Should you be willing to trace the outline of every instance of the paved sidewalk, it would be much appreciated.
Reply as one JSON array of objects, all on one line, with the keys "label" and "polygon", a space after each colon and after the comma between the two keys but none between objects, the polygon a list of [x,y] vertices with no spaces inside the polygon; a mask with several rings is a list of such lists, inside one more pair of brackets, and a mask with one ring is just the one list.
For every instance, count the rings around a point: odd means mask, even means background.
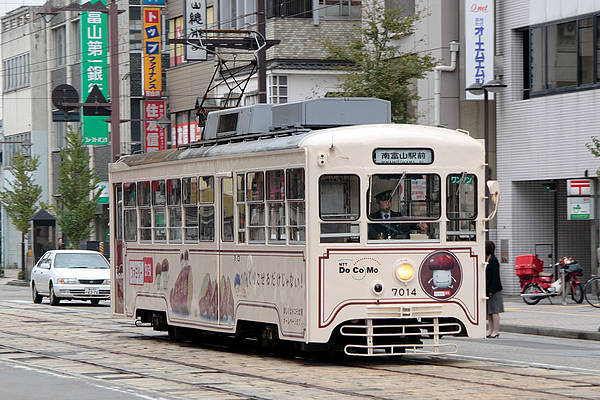
[{"label": "paved sidewalk", "polygon": [[500,315],[500,330],[506,332],[521,333],[570,338],[593,340],[600,340],[600,309],[592,307],[585,301],[581,304],[577,304],[568,297],[566,306],[561,305],[561,297],[552,297],[552,305],[548,299],[543,299],[536,305],[528,305],[523,302],[520,296],[504,296],[505,312]]},{"label": "paved sidewalk", "polygon": [[[553,305],[545,298],[536,305],[531,306],[524,303],[520,296],[504,296],[505,312],[501,314],[500,332],[509,332],[591,340],[600,340],[600,309],[592,307],[585,302],[581,304],[576,304],[569,297],[567,306],[561,305],[561,297],[552,298]],[[0,285],[28,286],[28,282],[17,280],[18,269],[6,269],[4,277],[0,278]]]},{"label": "paved sidewalk", "polygon": [[4,272],[4,277],[0,278],[0,285],[24,286],[29,286],[29,282],[17,279],[18,273],[21,270],[13,268],[12,268],[10,269],[5,269]]}]

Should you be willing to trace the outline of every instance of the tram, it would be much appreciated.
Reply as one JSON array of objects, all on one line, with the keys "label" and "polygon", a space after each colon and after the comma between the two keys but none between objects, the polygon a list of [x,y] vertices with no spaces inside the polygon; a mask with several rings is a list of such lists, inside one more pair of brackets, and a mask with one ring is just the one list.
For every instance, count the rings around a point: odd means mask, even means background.
[{"label": "tram", "polygon": [[[391,124],[390,102],[367,98],[326,98],[279,105],[261,104],[213,112],[208,115],[203,141],[185,147],[124,157],[110,166],[112,291],[111,310],[174,335],[183,329],[196,329],[243,337],[255,337],[267,345],[283,340],[306,349],[338,350],[357,357],[413,353],[439,354],[456,352],[456,345],[440,338],[451,334],[483,338],[486,324],[485,295],[485,162],[483,141],[470,137],[468,132],[425,126]],[[487,182],[496,207],[498,182]]]}]

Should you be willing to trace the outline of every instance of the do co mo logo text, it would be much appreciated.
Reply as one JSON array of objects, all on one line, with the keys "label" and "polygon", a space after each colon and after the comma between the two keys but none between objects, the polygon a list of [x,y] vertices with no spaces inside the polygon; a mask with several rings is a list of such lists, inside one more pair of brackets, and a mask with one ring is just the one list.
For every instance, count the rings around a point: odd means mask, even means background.
[{"label": "do co mo logo text", "polygon": [[341,275],[352,276],[352,278],[356,280],[360,280],[364,279],[366,275],[378,274],[380,269],[380,264],[377,260],[370,258],[363,258],[356,260],[338,260],[338,273]]}]

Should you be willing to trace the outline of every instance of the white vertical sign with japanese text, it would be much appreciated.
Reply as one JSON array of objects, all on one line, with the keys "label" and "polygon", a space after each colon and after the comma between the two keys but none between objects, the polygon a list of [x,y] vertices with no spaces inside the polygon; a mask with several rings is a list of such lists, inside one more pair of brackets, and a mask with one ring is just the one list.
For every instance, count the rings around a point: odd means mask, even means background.
[{"label": "white vertical sign with japanese text", "polygon": [[[494,0],[469,0],[465,2],[465,70],[465,83],[467,87],[474,83],[479,83],[483,84],[488,81],[494,79],[493,75],[494,71]],[[482,99],[482,95],[475,95],[467,91],[466,94],[466,99]],[[493,99],[493,93],[489,92],[489,99]]]},{"label": "white vertical sign with japanese text", "polygon": [[[206,29],[206,0],[185,0],[185,38],[192,39],[200,38],[196,31]],[[205,49],[190,45],[185,45],[185,59],[190,61],[207,60],[207,53]]]}]

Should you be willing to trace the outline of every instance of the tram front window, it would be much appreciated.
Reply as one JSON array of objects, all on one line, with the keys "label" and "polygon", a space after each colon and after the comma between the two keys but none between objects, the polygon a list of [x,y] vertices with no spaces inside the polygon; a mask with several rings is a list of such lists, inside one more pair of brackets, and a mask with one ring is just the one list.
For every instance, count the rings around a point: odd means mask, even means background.
[{"label": "tram front window", "polygon": [[447,188],[447,215],[448,219],[447,228],[447,241],[472,241],[476,240],[477,196],[477,179],[475,175],[463,172],[459,174],[452,174],[448,175],[446,184]]},{"label": "tram front window", "polygon": [[378,174],[371,177],[368,201],[368,240],[408,239],[413,240],[439,239],[439,223],[434,221],[439,220],[441,211],[440,190],[440,176],[432,174]]}]

